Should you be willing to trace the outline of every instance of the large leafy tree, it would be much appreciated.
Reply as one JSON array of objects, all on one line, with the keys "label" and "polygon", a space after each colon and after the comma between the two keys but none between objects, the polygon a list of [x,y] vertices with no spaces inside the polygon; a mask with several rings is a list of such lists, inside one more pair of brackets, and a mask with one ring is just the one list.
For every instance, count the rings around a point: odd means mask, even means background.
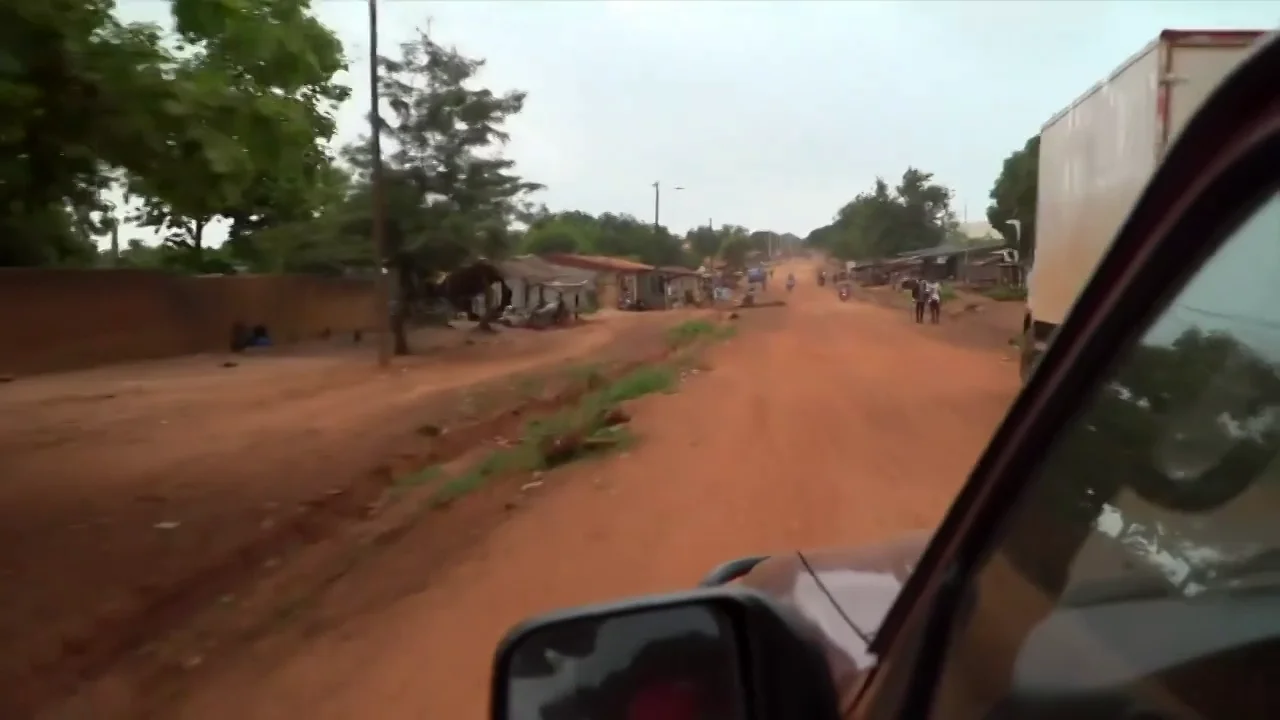
[{"label": "large leafy tree", "polygon": [[686,234],[685,243],[688,247],[688,251],[693,254],[694,258],[700,262],[713,258],[718,254],[725,235],[710,224],[692,229]]},{"label": "large leafy tree", "polygon": [[95,222],[103,209],[102,195],[112,182],[111,168],[145,168],[157,147],[157,138],[148,132],[154,107],[166,99],[165,52],[160,45],[158,27],[120,22],[113,15],[114,4],[108,0],[61,2],[42,0],[14,0],[0,5],[0,208],[0,265],[80,264],[93,255],[90,237],[104,229]]},{"label": "large leafy tree", "polygon": [[[1006,158],[990,193],[991,202],[986,211],[988,222],[1007,239],[1010,245],[1017,244],[1020,254],[1028,261],[1034,256],[1036,227],[1035,222],[1038,182],[1038,161],[1040,138],[1038,134],[1028,140],[1023,147]],[[1020,232],[1010,223],[1010,219],[1018,221],[1021,227]]]},{"label": "large leafy tree", "polygon": [[520,245],[521,252],[537,254],[560,252],[595,254],[627,258],[657,266],[692,266],[694,258],[684,248],[685,241],[674,235],[665,227],[654,228],[651,224],[629,215],[608,213],[595,216],[579,211],[567,211],[556,213],[545,213],[532,219]]},{"label": "large leafy tree", "polygon": [[[378,95],[390,114],[379,117],[379,127],[388,150],[385,159],[386,256],[397,281],[398,298],[392,324],[397,354],[409,352],[405,329],[409,309],[440,273],[454,269],[468,259],[500,257],[510,251],[515,241],[512,229],[525,212],[524,197],[542,187],[523,178],[514,172],[514,162],[502,156],[501,147],[509,139],[503,127],[508,119],[522,110],[526,95],[519,91],[498,94],[474,83],[485,61],[466,56],[421,32],[413,41],[401,45],[399,58],[381,57]],[[356,171],[357,188],[350,196],[344,225],[348,229],[372,227],[370,142],[366,140],[347,150],[347,158]]]},{"label": "large leafy tree", "polygon": [[326,146],[335,129],[333,113],[348,91],[331,80],[345,66],[341,45],[333,34],[309,14],[306,0],[247,0],[239,2],[209,2],[205,0],[173,0],[173,11],[181,58],[168,69],[172,99],[158,119],[162,148],[146,171],[132,174],[129,191],[145,201],[140,224],[162,229],[169,244],[189,251],[195,266],[201,264],[205,228],[216,217],[231,219],[233,236],[252,229],[309,217],[320,203],[329,178]]},{"label": "large leafy tree", "polygon": [[[730,258],[741,256],[739,259],[745,260],[745,254],[753,249],[762,250],[766,248],[768,231],[751,233],[747,228],[732,224],[724,224],[717,227],[710,225],[695,228],[686,233],[685,244],[695,263],[701,263],[708,260],[723,259],[728,246]],[[740,244],[741,252],[737,249]]]},{"label": "large leafy tree", "polygon": [[950,206],[952,194],[949,188],[933,181],[933,175],[915,168],[907,168],[897,186],[891,188],[884,179],[878,177],[871,189],[858,195],[839,210],[831,224],[815,229],[806,239],[809,245],[825,251],[841,259],[869,259],[891,256],[905,252],[938,246],[949,237],[956,225],[954,214]]},{"label": "large leafy tree", "polygon": [[123,185],[145,208],[137,221],[166,230],[170,244],[187,251],[192,269],[200,267],[204,228],[217,216],[229,218],[237,225],[269,222],[308,214],[328,164],[323,148],[333,129],[332,112],[346,92],[331,79],[343,66],[341,47],[334,35],[309,15],[306,0],[172,0],[177,42],[152,25],[122,23],[115,18],[112,0],[53,2],[15,0],[0,7],[0,201],[6,209],[0,221],[0,265],[43,265],[70,262],[94,256],[92,236],[106,232],[119,218],[102,198],[105,190]]}]

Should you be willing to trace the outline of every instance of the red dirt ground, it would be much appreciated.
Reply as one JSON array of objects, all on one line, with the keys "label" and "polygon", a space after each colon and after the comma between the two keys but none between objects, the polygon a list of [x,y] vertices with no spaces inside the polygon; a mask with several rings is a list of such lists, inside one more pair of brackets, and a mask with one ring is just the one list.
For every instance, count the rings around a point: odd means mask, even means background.
[{"label": "red dirt ground", "polygon": [[640,444],[628,453],[572,466],[542,478],[542,486],[522,491],[523,477],[494,484],[442,511],[432,512],[367,553],[297,610],[253,638],[251,644],[164,682],[164,702],[140,703],[126,677],[110,677],[66,709],[67,715],[204,718],[484,718],[491,653],[506,627],[532,613],[624,595],[690,587],[709,568],[730,557],[795,548],[871,541],[936,523],[1016,391],[1018,374],[1004,343],[953,342],[969,319],[956,316],[940,327],[915,326],[905,314],[864,302],[840,303],[833,292],[801,283],[785,307],[742,312],[741,335],[710,350],[707,371],[689,377],[678,394],[646,397],[631,408]]},{"label": "red dirt ground", "polygon": [[[366,517],[401,467],[466,450],[467,431],[429,440],[420,429],[427,425],[446,427],[547,391],[539,373],[562,374],[572,364],[619,347],[662,347],[662,331],[680,317],[650,312],[594,319],[579,328],[549,332],[509,331],[494,335],[441,331],[414,338],[416,348],[435,347],[436,353],[400,360],[386,372],[374,368],[372,348],[312,347],[237,358],[198,357],[28,378],[0,386],[0,448],[5,476],[0,488],[0,661],[0,717],[23,717],[128,658],[154,640],[188,624],[191,614],[280,562],[280,556],[327,537],[343,525]],[[108,717],[94,708],[87,716]]]}]

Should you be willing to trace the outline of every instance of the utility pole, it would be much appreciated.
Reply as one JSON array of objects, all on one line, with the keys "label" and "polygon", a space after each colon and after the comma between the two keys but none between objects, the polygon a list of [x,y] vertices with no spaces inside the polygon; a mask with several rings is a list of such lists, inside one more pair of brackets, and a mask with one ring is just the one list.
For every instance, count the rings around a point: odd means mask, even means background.
[{"label": "utility pole", "polygon": [[655,181],[652,185],[654,189],[654,218],[653,222],[655,234],[657,232],[660,225],[660,181]]},{"label": "utility pole", "polygon": [[[651,185],[654,189],[654,219],[653,223],[655,233],[657,233],[660,227],[660,181],[656,181]],[[682,191],[686,189],[682,186],[674,186],[673,191]]]},{"label": "utility pole", "polygon": [[381,128],[379,109],[379,90],[377,0],[368,0],[369,31],[371,152],[372,228],[371,238],[375,271],[375,316],[377,331],[377,355],[379,367],[386,367],[390,364],[392,324],[389,278],[384,251],[385,227],[384,176],[380,138]]}]

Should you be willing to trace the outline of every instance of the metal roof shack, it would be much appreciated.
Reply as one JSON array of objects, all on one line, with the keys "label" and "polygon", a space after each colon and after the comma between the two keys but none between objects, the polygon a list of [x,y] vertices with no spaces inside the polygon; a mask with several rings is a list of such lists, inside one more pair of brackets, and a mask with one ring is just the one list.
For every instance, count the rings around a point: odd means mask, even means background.
[{"label": "metal roof shack", "polygon": [[1001,241],[968,245],[941,245],[936,247],[899,253],[898,258],[905,260],[910,260],[926,258],[942,258],[972,253],[992,252],[1005,247],[1005,243]]},{"label": "metal roof shack", "polygon": [[557,265],[587,269],[600,272],[633,273],[651,272],[656,269],[652,266],[620,258],[594,255],[584,255],[564,253],[553,253],[545,256],[545,259]]},{"label": "metal roof shack", "polygon": [[505,278],[522,280],[531,285],[541,285],[554,288],[561,287],[582,287],[595,279],[596,272],[587,269],[558,265],[533,255],[520,255],[501,261],[497,264],[499,271]]}]

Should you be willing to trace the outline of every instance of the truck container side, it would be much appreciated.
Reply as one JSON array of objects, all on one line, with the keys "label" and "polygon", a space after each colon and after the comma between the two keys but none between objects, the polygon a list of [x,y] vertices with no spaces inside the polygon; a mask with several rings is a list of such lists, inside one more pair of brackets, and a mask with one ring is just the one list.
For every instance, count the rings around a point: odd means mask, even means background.
[{"label": "truck container side", "polygon": [[1244,58],[1265,31],[1185,31],[1167,30],[1041,128],[1034,264],[1028,278],[1027,312],[1024,320],[1023,363],[1024,378],[1056,328],[1062,323],[1157,166],[1167,146],[1223,78]]}]

